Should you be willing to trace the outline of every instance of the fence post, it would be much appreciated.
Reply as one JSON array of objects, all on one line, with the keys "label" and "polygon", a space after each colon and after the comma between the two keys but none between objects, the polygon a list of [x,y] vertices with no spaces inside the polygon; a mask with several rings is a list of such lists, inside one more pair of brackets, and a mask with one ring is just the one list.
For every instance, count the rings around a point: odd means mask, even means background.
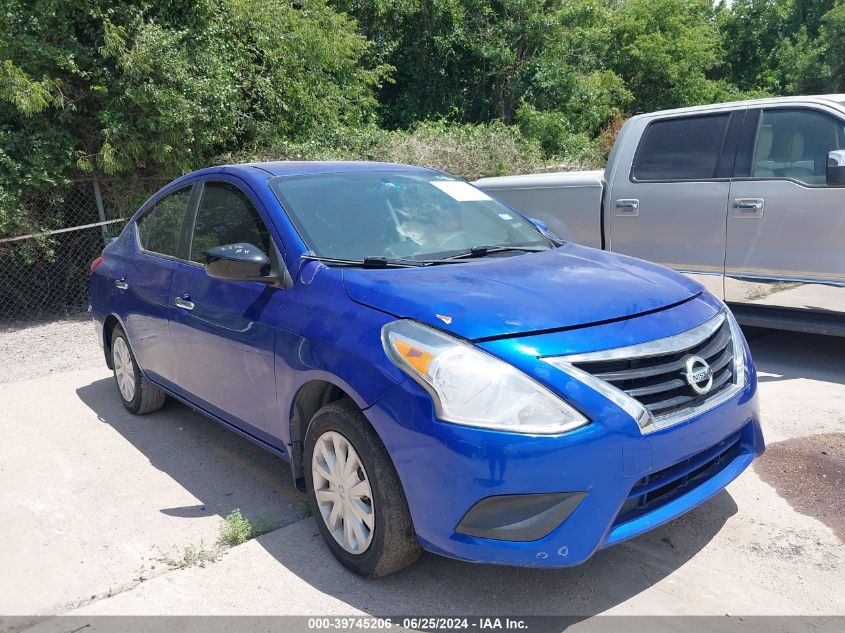
[{"label": "fence post", "polygon": [[[106,217],[98,179],[94,178],[92,180],[94,193],[100,222],[106,223]],[[104,245],[107,245],[109,240],[107,227],[104,223],[101,228]]]}]

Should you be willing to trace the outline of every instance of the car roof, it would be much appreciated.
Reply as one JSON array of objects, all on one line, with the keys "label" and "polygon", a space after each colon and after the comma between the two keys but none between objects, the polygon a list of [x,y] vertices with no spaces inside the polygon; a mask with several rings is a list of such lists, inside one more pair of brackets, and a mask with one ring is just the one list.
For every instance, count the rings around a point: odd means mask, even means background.
[{"label": "car roof", "polygon": [[722,103],[718,103],[657,111],[639,114],[643,117],[660,116],[670,114],[691,114],[740,107],[765,106],[791,104],[803,104],[810,103],[834,105],[841,109],[845,109],[845,94],[827,94],[823,95],[789,96],[785,97],[771,97]]},{"label": "car roof", "polygon": [[374,171],[384,171],[433,172],[433,169],[417,166],[384,162],[362,161],[272,161],[222,165],[202,169],[192,172],[186,176],[226,173],[245,176],[254,175],[256,171],[273,176],[283,176]]}]

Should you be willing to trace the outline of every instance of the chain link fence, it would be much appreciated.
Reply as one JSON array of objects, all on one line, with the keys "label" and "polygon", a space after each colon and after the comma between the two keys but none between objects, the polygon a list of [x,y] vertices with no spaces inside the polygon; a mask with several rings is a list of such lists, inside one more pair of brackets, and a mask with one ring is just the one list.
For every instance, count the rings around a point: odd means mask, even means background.
[{"label": "chain link fence", "polygon": [[166,183],[170,179],[152,178],[114,181],[95,179],[76,180],[60,193],[32,198],[26,204],[26,217],[37,218],[44,230],[22,235],[0,236],[0,322],[28,321],[72,314],[88,308],[88,275],[91,262],[98,257],[109,240],[119,234],[126,221],[144,200]]}]

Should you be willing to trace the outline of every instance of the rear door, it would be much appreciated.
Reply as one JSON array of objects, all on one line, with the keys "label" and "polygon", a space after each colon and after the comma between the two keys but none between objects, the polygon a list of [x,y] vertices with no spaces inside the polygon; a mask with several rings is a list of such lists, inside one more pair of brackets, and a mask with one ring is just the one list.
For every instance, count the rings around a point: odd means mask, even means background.
[{"label": "rear door", "polygon": [[723,279],[726,242],[725,226],[732,170],[744,109],[645,119],[640,123],[644,127],[637,147],[628,147],[619,159],[619,170],[611,179],[605,225],[609,227],[609,250],[660,263],[689,274],[718,296],[723,296]]},{"label": "rear door", "polygon": [[124,324],[137,360],[148,376],[154,380],[171,386],[176,377],[172,350],[170,344],[168,328],[174,311],[170,298],[173,275],[183,255],[184,241],[183,229],[192,195],[192,185],[188,185],[162,197],[143,213],[131,228],[133,232],[129,254],[116,265],[114,273],[114,305]]},{"label": "rear door", "polygon": [[282,418],[277,409],[274,365],[275,325],[284,292],[259,282],[244,282],[215,279],[206,274],[204,267],[204,251],[213,247],[234,243],[251,243],[273,258],[276,254],[260,201],[246,185],[234,177],[221,177],[199,183],[199,199],[188,246],[188,261],[177,266],[171,287],[170,302],[174,307],[171,331],[179,387],[191,400],[217,416],[269,442],[278,435]]},{"label": "rear door", "polygon": [[731,186],[731,203],[727,226],[726,297],[729,301],[782,307],[845,312],[845,188],[826,186],[826,172],[828,152],[845,148],[845,121],[840,114],[821,106],[787,106],[750,110],[748,128],[738,160],[736,177]]}]

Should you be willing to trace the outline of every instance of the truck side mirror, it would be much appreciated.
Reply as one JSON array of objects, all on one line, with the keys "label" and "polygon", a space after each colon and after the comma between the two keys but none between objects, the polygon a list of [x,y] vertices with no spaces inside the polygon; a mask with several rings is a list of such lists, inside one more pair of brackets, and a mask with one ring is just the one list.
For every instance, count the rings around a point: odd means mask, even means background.
[{"label": "truck side mirror", "polygon": [[827,163],[826,182],[828,186],[845,186],[845,150],[835,150],[829,152]]}]

